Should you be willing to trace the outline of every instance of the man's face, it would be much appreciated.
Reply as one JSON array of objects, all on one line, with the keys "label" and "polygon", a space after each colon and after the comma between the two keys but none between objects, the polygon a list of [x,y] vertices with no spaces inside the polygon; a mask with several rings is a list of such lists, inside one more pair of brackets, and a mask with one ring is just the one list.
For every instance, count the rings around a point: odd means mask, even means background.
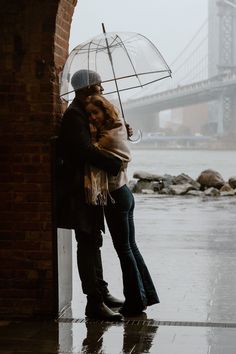
[{"label": "man's face", "polygon": [[94,85],[89,88],[90,94],[88,95],[101,95],[104,90],[104,89],[101,84],[102,83],[97,83],[99,84]]}]

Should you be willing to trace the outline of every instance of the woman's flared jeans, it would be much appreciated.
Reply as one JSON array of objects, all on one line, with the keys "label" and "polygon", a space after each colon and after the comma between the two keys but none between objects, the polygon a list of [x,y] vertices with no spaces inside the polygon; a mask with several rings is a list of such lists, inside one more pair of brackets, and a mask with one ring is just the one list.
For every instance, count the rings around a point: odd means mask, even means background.
[{"label": "woman's flared jeans", "polygon": [[120,188],[110,193],[113,199],[109,200],[108,204],[105,208],[105,214],[107,223],[112,239],[114,246],[119,258],[122,270],[123,284],[123,290],[125,298],[125,302],[124,306],[129,306],[130,309],[141,309],[145,307],[159,302],[159,299],[149,272],[142,256],[137,246],[135,239],[135,230],[133,217],[133,213],[135,204],[133,195],[126,184]]}]

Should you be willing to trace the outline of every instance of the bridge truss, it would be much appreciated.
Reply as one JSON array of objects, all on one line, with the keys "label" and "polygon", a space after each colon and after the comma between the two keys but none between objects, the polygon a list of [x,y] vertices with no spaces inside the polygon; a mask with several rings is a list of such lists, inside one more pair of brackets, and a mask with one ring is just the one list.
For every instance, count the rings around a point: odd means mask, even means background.
[{"label": "bridge truss", "polygon": [[[135,115],[142,114],[145,106],[147,110],[147,101],[151,102],[149,108],[157,112],[165,109],[184,106],[188,105],[187,95],[189,99],[189,105],[196,103],[208,101],[208,116],[209,122],[214,122],[217,127],[215,132],[220,136],[236,135],[236,101],[235,97],[236,89],[235,83],[236,67],[236,0],[208,0],[208,19],[205,20],[191,40],[183,49],[177,57],[170,65],[173,75],[172,79],[157,83],[153,86],[148,87],[139,94],[134,95],[125,105],[127,111],[135,110]],[[214,81],[214,91],[210,92],[212,85]],[[196,86],[198,91],[196,96]],[[222,81],[223,83],[218,85]]]}]

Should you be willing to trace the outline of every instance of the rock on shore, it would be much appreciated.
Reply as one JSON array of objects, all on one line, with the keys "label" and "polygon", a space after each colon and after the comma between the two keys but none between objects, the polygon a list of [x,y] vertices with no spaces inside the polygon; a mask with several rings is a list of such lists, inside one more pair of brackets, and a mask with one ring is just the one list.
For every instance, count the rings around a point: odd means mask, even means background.
[{"label": "rock on shore", "polygon": [[201,172],[196,180],[184,173],[177,176],[174,176],[167,174],[162,175],[149,173],[144,171],[136,171],[133,175],[133,180],[129,181],[129,187],[134,193],[153,194],[173,195],[210,196],[236,196],[236,176],[230,177],[228,181],[225,181],[219,172],[211,169],[208,169]]}]

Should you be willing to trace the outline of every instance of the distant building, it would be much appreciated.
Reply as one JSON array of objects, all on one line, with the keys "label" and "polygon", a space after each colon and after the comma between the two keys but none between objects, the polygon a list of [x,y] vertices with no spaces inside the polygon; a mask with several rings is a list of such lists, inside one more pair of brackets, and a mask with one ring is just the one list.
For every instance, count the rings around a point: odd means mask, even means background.
[{"label": "distant building", "polygon": [[177,132],[183,130],[187,133],[193,135],[198,134],[202,134],[207,133],[206,129],[208,122],[208,107],[207,103],[202,103],[204,104],[193,105],[185,107],[173,109],[171,112],[171,119],[168,123],[168,127],[170,127]]}]

